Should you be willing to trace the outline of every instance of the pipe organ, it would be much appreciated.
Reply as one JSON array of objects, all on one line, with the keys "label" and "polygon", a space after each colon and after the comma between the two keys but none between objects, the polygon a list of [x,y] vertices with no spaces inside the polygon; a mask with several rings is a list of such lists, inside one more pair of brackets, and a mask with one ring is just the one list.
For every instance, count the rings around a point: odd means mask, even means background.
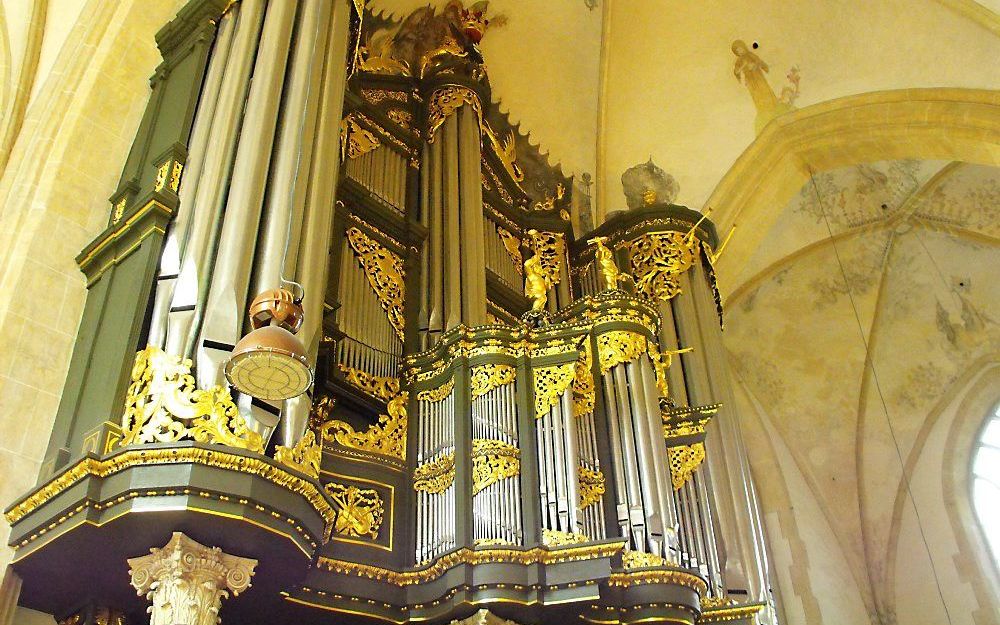
[{"label": "pipe organ", "polygon": [[[116,574],[124,562],[163,544],[179,549],[211,545],[259,565],[251,592],[222,604],[222,621],[284,623],[451,621],[481,607],[524,624],[570,615],[592,623],[774,623],[760,523],[721,348],[721,307],[712,264],[720,244],[712,223],[686,207],[655,203],[616,214],[589,234],[573,230],[571,184],[498,110],[478,45],[483,14],[465,8],[386,26],[356,1],[192,0],[160,37],[168,71],[154,82],[154,97],[112,205],[108,229],[82,256],[92,291],[71,375],[87,382],[63,400],[40,486],[6,509],[27,605],[70,619],[93,601],[142,623],[144,603]],[[308,394],[269,402],[231,389],[222,373],[235,345],[251,326],[244,310],[259,292],[281,287],[304,309],[303,342],[316,379]],[[109,289],[132,304],[117,320],[129,338],[102,352],[89,338],[101,333]],[[98,391],[118,400],[113,417],[85,409]],[[189,116],[179,122],[162,103],[184,96]],[[84,585],[56,574],[66,567],[94,571]],[[109,261],[100,256],[131,241],[135,251]]]}]

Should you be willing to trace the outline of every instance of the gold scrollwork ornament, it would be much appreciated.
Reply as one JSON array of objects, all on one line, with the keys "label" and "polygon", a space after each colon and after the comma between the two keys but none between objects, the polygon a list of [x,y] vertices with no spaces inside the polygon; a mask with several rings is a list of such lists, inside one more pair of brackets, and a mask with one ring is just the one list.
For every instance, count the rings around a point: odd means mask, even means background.
[{"label": "gold scrollwork ornament", "polygon": [[574,380],[576,362],[570,362],[564,364],[533,368],[535,404],[535,412],[536,418],[542,418],[559,400],[561,396]]},{"label": "gold scrollwork ornament", "polygon": [[482,120],[482,105],[478,95],[472,90],[466,87],[456,86],[449,86],[437,90],[431,95],[428,104],[428,125],[427,134],[429,143],[434,143],[436,132],[448,117],[464,104],[468,104],[472,107],[478,118]]},{"label": "gold scrollwork ornament", "polygon": [[381,142],[373,133],[359,125],[352,115],[348,115],[341,122],[341,160],[354,159],[381,146]]},{"label": "gold scrollwork ornament", "polygon": [[344,536],[362,538],[377,539],[384,515],[384,510],[382,500],[378,492],[372,489],[363,489],[353,486],[331,482],[324,485],[335,505],[336,509],[333,531]]},{"label": "gold scrollwork ornament", "polygon": [[634,360],[647,351],[647,338],[641,334],[635,332],[615,330],[602,333],[598,337],[599,360],[602,373],[606,373],[616,365]]},{"label": "gold scrollwork ornament", "polygon": [[390,324],[401,341],[404,335],[404,321],[403,310],[405,294],[403,263],[402,259],[369,237],[356,227],[351,227],[346,232],[349,245],[364,268],[368,280],[388,318]]},{"label": "gold scrollwork ornament", "polygon": [[473,451],[472,456],[473,494],[478,493],[496,482],[519,475],[520,465],[520,450],[516,447],[503,441],[490,439],[473,439],[472,443]]},{"label": "gold scrollwork ornament", "polygon": [[681,232],[671,231],[646,234],[631,242],[631,268],[638,292],[650,299],[666,301],[682,292],[679,277],[693,265],[696,255],[692,236]]},{"label": "gold scrollwork ornament", "polygon": [[431,494],[441,494],[453,485],[455,477],[454,453],[448,453],[433,460],[420,465],[414,470],[414,479],[413,486],[414,490]]},{"label": "gold scrollwork ornament", "polygon": [[308,430],[294,447],[287,447],[277,444],[275,452],[275,459],[283,464],[315,478],[319,477],[322,455],[322,446],[317,440],[314,431]]},{"label": "gold scrollwork ornament", "polygon": [[151,345],[138,353],[132,370],[122,423],[121,446],[193,439],[198,442],[227,445],[260,453],[264,451],[263,440],[260,434],[250,429],[232,399],[228,389],[218,385],[206,390],[198,389],[191,373],[191,360],[167,354],[159,348]]},{"label": "gold scrollwork ornament", "polygon": [[323,440],[330,440],[344,447],[405,460],[405,439],[407,420],[406,404],[408,400],[408,392],[401,392],[387,403],[387,414],[381,415],[376,423],[363,432],[358,432],[348,423],[338,420],[329,421],[323,428],[322,436]]},{"label": "gold scrollwork ornament", "polygon": [[681,445],[668,448],[668,453],[672,484],[675,490],[682,488],[693,476],[695,471],[705,458],[706,454],[704,443],[699,442],[691,445]]},{"label": "gold scrollwork ornament", "polygon": [[473,399],[477,398],[501,386],[513,383],[515,379],[516,368],[510,365],[496,364],[485,364],[471,368],[470,376],[470,386],[471,394]]},{"label": "gold scrollwork ornament", "polygon": [[606,491],[605,477],[600,471],[581,465],[578,469],[579,495],[579,509],[584,509],[599,502]]},{"label": "gold scrollwork ornament", "polygon": [[365,371],[341,364],[337,366],[344,375],[345,381],[356,388],[382,401],[387,401],[400,392],[399,380],[393,377],[372,375]]}]

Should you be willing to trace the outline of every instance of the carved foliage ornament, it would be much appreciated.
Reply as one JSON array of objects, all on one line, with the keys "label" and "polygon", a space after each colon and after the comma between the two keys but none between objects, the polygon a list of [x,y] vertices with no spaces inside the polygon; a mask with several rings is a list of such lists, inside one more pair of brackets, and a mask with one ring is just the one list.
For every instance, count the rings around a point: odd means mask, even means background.
[{"label": "carved foliage ornament", "polygon": [[473,479],[473,493],[476,494],[493,484],[507,478],[516,477],[519,473],[519,467],[520,449],[504,441],[489,439],[474,439],[472,443],[473,449],[472,467]]},{"label": "carved foliage ornament", "polygon": [[515,382],[515,367],[510,365],[494,364],[486,364],[478,366],[472,368],[470,374],[470,384],[471,394],[473,399],[477,398],[501,386]]},{"label": "carved foliage ornament", "polygon": [[654,554],[638,551],[627,550],[623,552],[623,568],[628,569],[641,568],[663,566],[667,565],[666,559],[661,556]]},{"label": "carved foliage ornament", "polygon": [[379,454],[405,460],[405,439],[407,420],[406,403],[408,399],[408,392],[401,392],[387,403],[387,413],[380,416],[378,422],[362,432],[358,432],[348,423],[338,420],[332,420],[323,427],[322,437],[324,441],[332,441],[342,446],[366,452]]},{"label": "carved foliage ornament", "polygon": [[519,238],[511,232],[500,226],[496,226],[497,232],[501,239],[504,248],[514,264],[516,271],[523,276],[523,260],[521,250],[521,242]]},{"label": "carved foliage ornament", "polygon": [[706,454],[704,444],[700,442],[688,446],[684,445],[680,446],[668,447],[668,453],[672,484],[675,490],[679,490],[692,478],[695,471],[704,459]]},{"label": "carved foliage ornament", "polygon": [[289,447],[277,445],[275,452],[275,459],[281,463],[313,477],[318,479],[322,457],[322,446],[317,440],[314,431],[308,430],[295,446]]},{"label": "carved foliage ornament", "polygon": [[152,600],[150,625],[217,625],[222,599],[228,597],[231,592],[234,597],[250,587],[257,561],[223,553],[219,548],[209,548],[176,531],[163,549],[154,548],[149,555],[129,559],[131,583],[139,595]]},{"label": "carved foliage ornament", "polygon": [[365,371],[341,364],[337,366],[345,376],[345,380],[354,387],[382,401],[387,401],[399,393],[400,387],[398,378],[383,376],[374,376]]},{"label": "carved foliage ornament", "polygon": [[438,387],[433,389],[429,389],[418,392],[417,397],[418,401],[435,402],[442,401],[450,395],[454,386],[454,378],[450,378]]},{"label": "carved foliage ornament", "polygon": [[356,227],[352,227],[347,230],[348,242],[365,271],[367,278],[398,337],[402,340],[404,335],[404,322],[403,309],[405,293],[403,263],[402,259],[369,237]]},{"label": "carved foliage ornament", "polygon": [[361,489],[355,486],[345,485],[334,482],[328,482],[325,487],[335,505],[336,513],[333,531],[339,534],[350,537],[377,539],[384,516],[384,509],[382,499],[378,492],[372,489]]},{"label": "carved foliage ornament", "polygon": [[598,340],[599,360],[602,373],[606,373],[616,365],[634,360],[647,351],[647,338],[641,334],[628,331],[610,331],[599,335]]},{"label": "carved foliage ornament", "polygon": [[575,379],[576,362],[571,362],[563,364],[533,368],[535,407],[535,418],[541,418],[547,414],[552,407],[559,402],[561,396]]},{"label": "carved foliage ornament", "polygon": [[631,268],[638,292],[650,299],[666,301],[681,293],[679,277],[691,267],[696,258],[693,234],[671,231],[646,234],[631,242]]},{"label": "carved foliage ornament", "polygon": [[413,488],[417,491],[433,494],[441,494],[453,485],[455,477],[454,453],[449,453],[416,467],[414,474]]},{"label": "carved foliage ornament", "polygon": [[475,112],[478,119],[482,120],[483,112],[482,105],[477,94],[472,90],[466,87],[452,85],[439,89],[432,93],[428,102],[428,127],[427,134],[429,143],[433,143],[436,137],[436,132],[448,117],[464,104],[469,104]]},{"label": "carved foliage ornament", "polygon": [[575,418],[593,412],[595,404],[595,389],[592,371],[592,352],[590,341],[586,339],[582,357],[574,364],[573,397],[573,412]]},{"label": "carved foliage ornament", "polygon": [[341,121],[341,160],[356,158],[381,146],[379,139],[371,132],[359,125],[352,115],[348,115]]},{"label": "carved foliage ornament", "polygon": [[579,495],[579,507],[581,510],[599,502],[606,491],[605,476],[599,471],[582,465],[578,467]]},{"label": "carved foliage ornament", "polygon": [[206,390],[197,389],[191,372],[191,361],[167,354],[158,347],[149,346],[137,354],[126,399],[122,425],[121,446],[186,440],[225,445],[263,453],[264,447],[261,435],[251,430],[233,402],[228,389],[218,385]]},{"label": "carved foliage ornament", "polygon": [[529,245],[540,257],[542,274],[549,287],[559,283],[560,279],[560,269],[562,261],[565,256],[565,241],[562,234],[553,232],[540,232],[533,230],[528,230]]}]

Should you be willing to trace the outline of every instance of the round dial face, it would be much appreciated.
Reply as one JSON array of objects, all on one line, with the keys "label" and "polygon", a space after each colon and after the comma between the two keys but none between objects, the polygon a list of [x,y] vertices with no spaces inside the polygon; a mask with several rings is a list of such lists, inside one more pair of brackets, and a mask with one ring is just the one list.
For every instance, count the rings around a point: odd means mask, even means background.
[{"label": "round dial face", "polygon": [[311,384],[311,373],[307,365],[293,357],[283,353],[268,351],[244,353],[231,363],[228,376],[231,382],[239,391],[261,399],[272,400],[282,400],[301,395]]}]

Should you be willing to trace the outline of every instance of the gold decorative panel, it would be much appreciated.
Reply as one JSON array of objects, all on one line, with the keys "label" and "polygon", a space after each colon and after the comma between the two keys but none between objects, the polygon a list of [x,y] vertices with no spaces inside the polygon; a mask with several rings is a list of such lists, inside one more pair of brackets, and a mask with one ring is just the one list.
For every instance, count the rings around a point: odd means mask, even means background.
[{"label": "gold decorative panel", "polygon": [[455,473],[454,453],[448,453],[430,462],[424,463],[416,468],[413,475],[414,479],[413,486],[414,490],[434,494],[439,494],[447,490],[454,483]]},{"label": "gold decorative panel", "polygon": [[428,108],[428,142],[434,143],[436,132],[448,117],[464,104],[469,104],[474,110],[478,118],[482,120],[482,105],[477,94],[472,90],[466,87],[452,85],[437,90],[429,97]]},{"label": "gold decorative panel", "polygon": [[261,435],[251,430],[233,402],[228,388],[218,385],[206,390],[197,389],[191,370],[192,361],[165,353],[159,347],[149,346],[137,354],[127,395],[122,423],[122,437],[120,445],[173,442],[189,439],[204,443],[221,444],[263,453],[264,449]]},{"label": "gold decorative panel", "polygon": [[668,452],[672,483],[675,490],[682,488],[686,482],[692,478],[695,471],[704,459],[706,454],[704,444],[700,442],[689,446],[685,445],[668,448]]},{"label": "gold decorative panel", "polygon": [[593,412],[595,404],[595,388],[592,371],[592,351],[589,340],[585,340],[583,354],[574,366],[573,395],[573,412],[576,417]]},{"label": "gold decorative panel", "polygon": [[377,539],[384,515],[384,511],[382,499],[378,492],[373,489],[361,489],[355,486],[345,485],[334,482],[329,482],[324,486],[333,501],[336,512],[333,529],[335,533],[350,537]]},{"label": "gold decorative panel", "polygon": [[322,457],[322,446],[317,440],[314,431],[308,430],[295,446],[287,447],[277,444],[275,452],[275,460],[283,464],[315,478],[319,477],[320,468]]},{"label": "gold decorative panel", "polygon": [[535,404],[535,418],[541,418],[559,401],[560,397],[574,380],[576,363],[570,362],[564,364],[533,368]]},{"label": "gold decorative panel", "polygon": [[692,235],[674,231],[644,234],[630,244],[631,255],[630,264],[638,292],[651,299],[666,301],[682,292],[678,277],[690,269],[696,258],[695,240]]},{"label": "gold decorative panel", "polygon": [[473,439],[472,443],[473,451],[472,455],[473,489],[474,494],[478,493],[492,484],[504,479],[515,477],[519,474],[520,466],[520,449],[504,441],[488,439]]},{"label": "gold decorative panel", "polygon": [[605,477],[601,472],[581,465],[578,469],[579,493],[579,507],[581,510],[599,502],[606,491]]},{"label": "gold decorative panel", "polygon": [[647,338],[639,333],[627,331],[610,331],[599,335],[598,340],[599,361],[602,373],[606,373],[616,365],[634,360],[647,351]]},{"label": "gold decorative panel", "polygon": [[332,441],[342,446],[362,451],[384,455],[405,460],[405,445],[407,418],[406,405],[408,398],[408,392],[401,392],[388,402],[386,414],[380,416],[378,422],[362,432],[358,432],[348,423],[338,420],[329,421],[323,428],[322,437],[324,441]]},{"label": "gold decorative panel", "polygon": [[398,337],[402,340],[404,335],[404,319],[403,310],[405,294],[403,263],[402,259],[369,237],[356,227],[350,227],[346,233],[349,244],[364,269],[369,282]]},{"label": "gold decorative panel", "polygon": [[516,368],[510,365],[494,364],[487,364],[478,366],[472,368],[470,372],[470,384],[471,394],[473,399],[482,396],[494,389],[504,385],[513,383],[515,379]]},{"label": "gold decorative panel", "polygon": [[383,401],[387,401],[399,393],[400,389],[399,379],[392,377],[372,375],[364,371],[341,364],[337,366],[345,376],[345,381],[358,389],[370,395]]}]

